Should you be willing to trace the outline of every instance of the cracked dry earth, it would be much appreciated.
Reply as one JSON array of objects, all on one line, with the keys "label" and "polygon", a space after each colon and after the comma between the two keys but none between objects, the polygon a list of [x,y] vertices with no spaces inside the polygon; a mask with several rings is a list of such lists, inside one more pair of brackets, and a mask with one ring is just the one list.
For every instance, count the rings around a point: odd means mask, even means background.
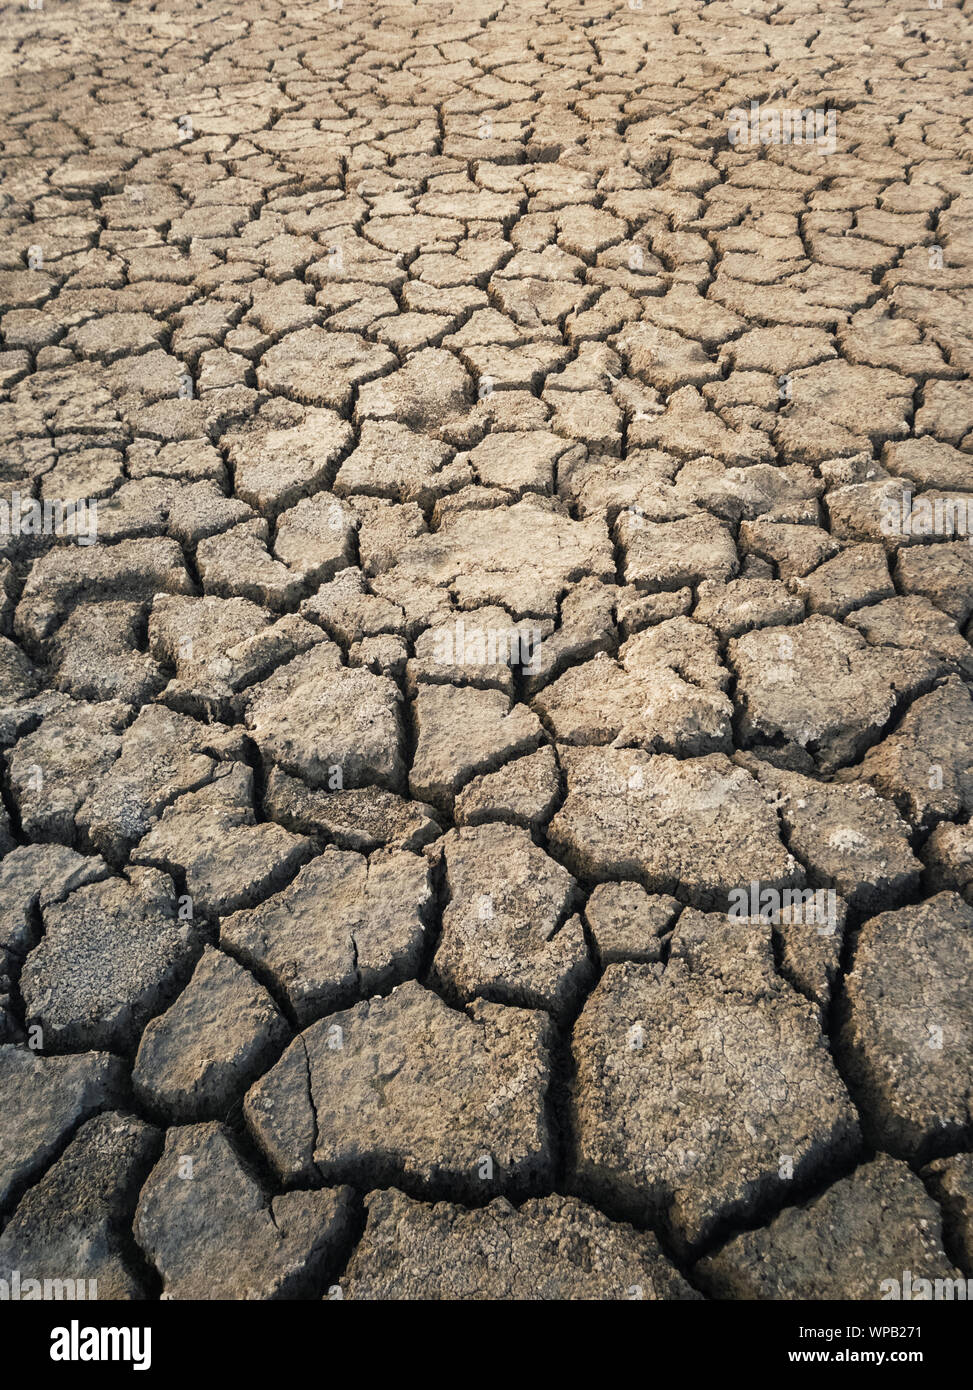
[{"label": "cracked dry earth", "polygon": [[[0,994],[0,1278],[96,1280],[98,1298],[878,1298],[883,1280],[973,1277],[973,549],[964,534],[887,526],[890,511],[973,505],[973,254],[968,5],[472,0],[459,4],[45,3],[2,7],[2,452]],[[728,112],[751,104],[833,114],[835,145],[729,142]],[[28,499],[95,506],[96,536],[12,524]],[[800,908],[731,910],[748,886],[828,902],[827,926]]]}]

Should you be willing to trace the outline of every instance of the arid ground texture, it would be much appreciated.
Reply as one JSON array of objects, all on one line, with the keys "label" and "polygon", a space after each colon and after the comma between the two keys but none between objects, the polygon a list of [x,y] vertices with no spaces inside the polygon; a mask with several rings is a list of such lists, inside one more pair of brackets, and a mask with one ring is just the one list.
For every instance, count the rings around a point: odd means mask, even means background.
[{"label": "arid ground texture", "polygon": [[0,6],[0,751],[0,1290],[5,1298],[192,1299],[856,1299],[953,1297],[973,1279],[973,133],[971,4],[947,0],[468,0],[446,3],[29,0]]}]

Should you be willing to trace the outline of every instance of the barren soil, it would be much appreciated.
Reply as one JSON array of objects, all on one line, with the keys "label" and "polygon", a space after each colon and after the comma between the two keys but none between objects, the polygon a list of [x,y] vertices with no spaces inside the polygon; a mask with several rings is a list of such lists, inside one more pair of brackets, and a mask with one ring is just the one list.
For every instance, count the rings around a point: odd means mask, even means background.
[{"label": "barren soil", "polygon": [[34,0],[0,7],[0,751],[0,1280],[90,1280],[99,1299],[876,1299],[895,1281],[973,1278],[973,198],[969,4],[817,0],[468,0],[446,3]]}]

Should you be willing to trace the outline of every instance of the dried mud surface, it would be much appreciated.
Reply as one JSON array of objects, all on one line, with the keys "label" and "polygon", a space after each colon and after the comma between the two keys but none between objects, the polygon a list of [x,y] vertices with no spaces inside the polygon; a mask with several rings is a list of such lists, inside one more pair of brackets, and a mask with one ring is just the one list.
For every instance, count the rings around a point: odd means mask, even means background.
[{"label": "dried mud surface", "polygon": [[973,1278],[973,475],[973,203],[968,4],[496,0],[432,3],[39,2],[0,6],[0,434],[0,1280],[95,1281],[97,1298],[878,1299],[889,1281]]}]

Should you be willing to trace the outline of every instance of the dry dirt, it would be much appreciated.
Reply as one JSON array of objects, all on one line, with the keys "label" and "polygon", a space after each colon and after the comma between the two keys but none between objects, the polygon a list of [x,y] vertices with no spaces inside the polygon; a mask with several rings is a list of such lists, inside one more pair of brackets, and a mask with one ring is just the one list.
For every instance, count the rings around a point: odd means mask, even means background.
[{"label": "dry dirt", "polygon": [[0,433],[0,1281],[95,1281],[97,1298],[879,1298],[894,1284],[973,1278],[973,197],[969,3],[478,0],[432,3],[34,0],[0,7]]}]

